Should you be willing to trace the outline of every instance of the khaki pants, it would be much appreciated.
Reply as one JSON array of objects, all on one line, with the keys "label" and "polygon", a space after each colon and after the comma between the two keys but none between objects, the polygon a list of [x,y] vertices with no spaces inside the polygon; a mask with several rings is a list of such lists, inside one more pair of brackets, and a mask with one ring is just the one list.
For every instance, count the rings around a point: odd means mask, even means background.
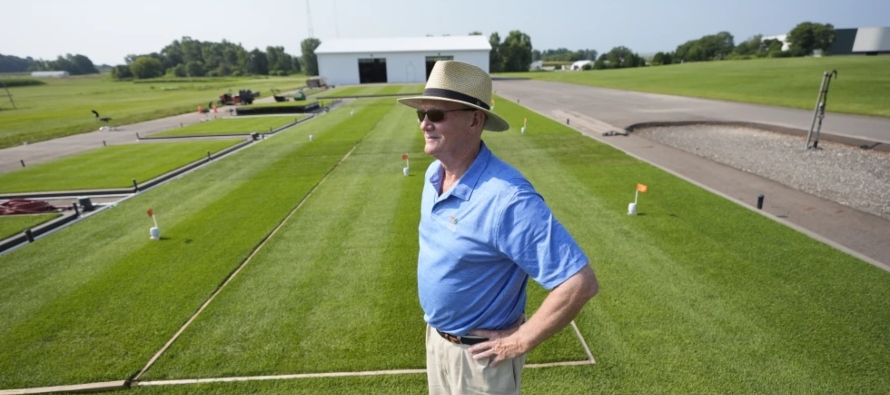
[{"label": "khaki pants", "polygon": [[503,361],[494,367],[488,366],[488,358],[476,362],[468,350],[471,346],[454,344],[442,338],[434,329],[427,325],[426,334],[427,364],[427,371],[430,395],[496,394],[520,394],[521,373],[526,359],[526,355],[510,360]]}]

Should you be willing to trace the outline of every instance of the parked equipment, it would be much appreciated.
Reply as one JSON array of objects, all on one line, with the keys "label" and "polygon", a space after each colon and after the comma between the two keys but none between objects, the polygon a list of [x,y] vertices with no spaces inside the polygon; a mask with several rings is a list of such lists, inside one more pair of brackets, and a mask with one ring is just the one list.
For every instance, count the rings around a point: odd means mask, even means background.
[{"label": "parked equipment", "polygon": [[253,92],[249,90],[239,90],[237,95],[233,96],[229,93],[225,93],[219,96],[220,99],[219,102],[220,105],[232,105],[239,104],[248,105],[252,104],[254,99],[259,94]]}]

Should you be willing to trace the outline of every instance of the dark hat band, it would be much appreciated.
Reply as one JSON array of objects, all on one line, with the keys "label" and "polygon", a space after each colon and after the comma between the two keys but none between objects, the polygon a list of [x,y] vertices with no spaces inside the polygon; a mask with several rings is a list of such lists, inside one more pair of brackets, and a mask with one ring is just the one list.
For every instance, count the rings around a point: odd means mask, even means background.
[{"label": "dark hat band", "polygon": [[489,104],[471,96],[458,92],[450,90],[437,88],[426,88],[423,92],[423,96],[437,97],[461,101],[466,103],[484,108],[486,110],[490,110]]}]

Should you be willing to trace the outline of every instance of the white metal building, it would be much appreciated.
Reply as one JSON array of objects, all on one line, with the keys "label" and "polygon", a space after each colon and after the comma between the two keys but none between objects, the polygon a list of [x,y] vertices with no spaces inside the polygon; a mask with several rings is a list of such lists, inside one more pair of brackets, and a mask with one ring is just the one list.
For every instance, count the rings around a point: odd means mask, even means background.
[{"label": "white metal building", "polygon": [[424,83],[437,60],[457,60],[473,64],[488,72],[491,47],[487,38],[479,36],[452,36],[368,39],[325,39],[315,51],[318,61],[319,75],[325,78],[328,85],[347,85],[367,83]]},{"label": "white metal building", "polygon": [[588,64],[592,66],[594,62],[590,60],[581,60],[574,62],[571,66],[571,70],[582,70],[584,66]]},{"label": "white metal building", "polygon": [[855,37],[852,49],[852,53],[886,53],[890,52],[890,28],[886,27],[865,27],[863,28],[858,28]]},{"label": "white metal building", "polygon": [[35,71],[31,73],[32,78],[33,77],[68,77],[70,74],[66,71]]},{"label": "white metal building", "polygon": [[790,49],[790,44],[787,39],[787,34],[780,34],[782,35],[766,36],[762,36],[761,41],[762,42],[770,39],[774,39],[779,41],[783,44],[781,49],[782,51],[786,51]]}]

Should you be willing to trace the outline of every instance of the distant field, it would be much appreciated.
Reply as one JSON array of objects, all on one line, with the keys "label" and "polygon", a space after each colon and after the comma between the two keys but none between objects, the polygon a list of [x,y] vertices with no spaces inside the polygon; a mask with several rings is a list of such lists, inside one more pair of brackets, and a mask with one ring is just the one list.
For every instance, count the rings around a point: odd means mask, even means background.
[{"label": "distant field", "polygon": [[415,94],[420,94],[424,88],[423,84],[389,85],[368,85],[342,86],[327,90],[314,96],[315,98],[338,97],[352,97],[373,96],[392,95]]},{"label": "distant field", "polygon": [[52,213],[50,214],[22,215],[4,215],[0,216],[0,240],[1,240],[19,233],[25,230],[36,226],[61,216],[59,213]]},{"label": "distant field", "polygon": [[5,103],[0,104],[0,148],[97,130],[101,125],[90,111],[97,110],[102,117],[112,117],[111,124],[122,125],[195,111],[199,105],[206,108],[208,103],[217,101],[220,94],[241,89],[259,90],[267,96],[270,88],[292,90],[304,84],[305,77],[231,78],[218,79],[207,78],[188,80],[164,80],[141,83],[111,81],[106,75],[98,76],[41,79],[47,85],[10,88],[18,110]]},{"label": "distant field", "polygon": [[166,143],[145,143],[108,146],[50,162],[31,165],[11,172],[0,174],[0,193],[122,188],[130,187],[134,178],[140,183],[147,181],[184,165],[206,157],[208,151],[214,153],[242,141],[243,140],[215,140]]},{"label": "distant field", "polygon": [[257,132],[267,132],[293,122],[304,116],[296,115],[294,116],[268,116],[252,117],[220,118],[166,131],[160,133],[152,134],[151,137],[185,136],[196,135],[221,134],[239,134]]},{"label": "distant field", "polygon": [[829,112],[835,112],[890,117],[890,56],[832,56],[819,58],[759,59],[755,60],[707,62],[628,69],[561,72],[510,73],[497,75],[580,84],[610,88],[772,105],[804,109],[813,109],[817,98],[823,72],[836,69],[839,77],[831,83],[827,108]]}]

